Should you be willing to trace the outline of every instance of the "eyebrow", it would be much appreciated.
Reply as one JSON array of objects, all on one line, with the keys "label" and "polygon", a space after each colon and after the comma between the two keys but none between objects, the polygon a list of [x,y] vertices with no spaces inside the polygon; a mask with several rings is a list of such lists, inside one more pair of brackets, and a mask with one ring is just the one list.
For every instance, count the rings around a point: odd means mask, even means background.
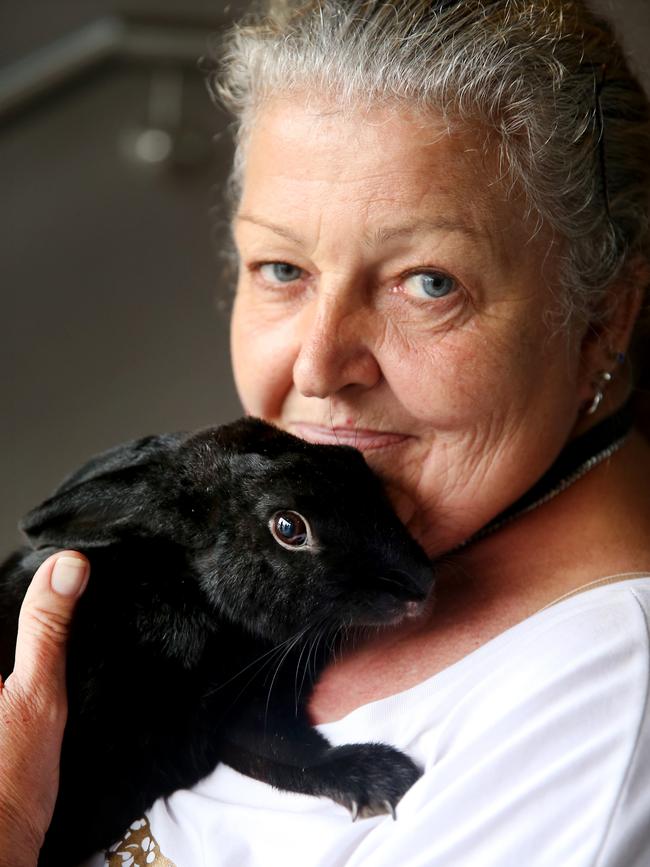
[{"label": "eyebrow", "polygon": [[449,233],[456,232],[465,234],[472,238],[483,237],[484,233],[472,226],[464,222],[441,217],[429,220],[424,219],[408,223],[394,226],[380,227],[372,231],[366,238],[366,242],[370,247],[375,247],[394,239],[408,236],[421,235],[428,232],[442,230]]},{"label": "eyebrow", "polygon": [[[443,230],[447,232],[460,232],[474,239],[485,237],[485,233],[466,223],[440,217],[430,220],[422,220],[395,226],[379,227],[366,234],[364,238],[364,245],[374,248],[397,238],[424,234],[426,232]],[[305,246],[305,240],[285,227],[251,214],[243,213],[236,215],[236,220],[252,223],[267,229],[280,236],[300,246]]]},{"label": "eyebrow", "polygon": [[267,229],[275,233],[300,246],[304,246],[304,240],[287,229],[281,226],[249,214],[237,214],[235,219],[239,221],[249,222]]}]

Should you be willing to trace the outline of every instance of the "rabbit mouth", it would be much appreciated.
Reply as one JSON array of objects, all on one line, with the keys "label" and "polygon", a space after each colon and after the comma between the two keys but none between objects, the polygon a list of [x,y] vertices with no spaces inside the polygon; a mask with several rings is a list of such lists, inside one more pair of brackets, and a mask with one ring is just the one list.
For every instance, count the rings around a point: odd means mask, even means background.
[{"label": "rabbit mouth", "polygon": [[410,599],[400,603],[390,621],[390,625],[396,625],[408,620],[417,620],[428,611],[429,603],[429,598],[417,599],[419,600]]},{"label": "rabbit mouth", "polygon": [[396,626],[408,621],[416,621],[428,613],[432,601],[430,596],[417,599],[410,598],[404,599],[383,595],[371,604],[364,606],[365,610],[359,611],[354,620],[354,626],[367,627]]},{"label": "rabbit mouth", "polygon": [[367,626],[396,625],[408,620],[415,620],[422,616],[428,609],[433,597],[434,580],[430,570],[413,570],[415,574],[398,569],[390,569],[377,576],[368,579],[359,590],[356,602],[356,611],[355,624]]}]

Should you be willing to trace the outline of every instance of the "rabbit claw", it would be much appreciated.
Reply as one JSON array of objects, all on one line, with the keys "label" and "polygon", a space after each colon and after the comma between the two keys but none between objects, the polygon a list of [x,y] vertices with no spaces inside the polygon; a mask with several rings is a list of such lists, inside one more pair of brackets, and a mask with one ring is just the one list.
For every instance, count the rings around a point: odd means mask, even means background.
[{"label": "rabbit claw", "polygon": [[358,801],[353,800],[349,803],[348,808],[350,812],[352,823],[361,819],[384,815],[391,815],[394,821],[397,818],[395,805],[386,799],[380,802],[371,802],[361,805]]}]

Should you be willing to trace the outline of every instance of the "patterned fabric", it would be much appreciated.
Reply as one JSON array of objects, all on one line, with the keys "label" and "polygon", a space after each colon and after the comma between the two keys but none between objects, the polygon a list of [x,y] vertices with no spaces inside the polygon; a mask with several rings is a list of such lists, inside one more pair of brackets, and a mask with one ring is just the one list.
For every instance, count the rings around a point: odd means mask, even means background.
[{"label": "patterned fabric", "polygon": [[153,836],[149,823],[145,817],[131,824],[123,839],[112,846],[105,854],[105,867],[177,867],[174,863],[163,855],[157,842]]}]

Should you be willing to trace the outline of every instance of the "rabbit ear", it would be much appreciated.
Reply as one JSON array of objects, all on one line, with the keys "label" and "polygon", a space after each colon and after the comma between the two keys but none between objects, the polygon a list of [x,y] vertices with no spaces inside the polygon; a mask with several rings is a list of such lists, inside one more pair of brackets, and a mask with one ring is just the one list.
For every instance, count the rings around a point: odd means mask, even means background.
[{"label": "rabbit ear", "polygon": [[169,529],[171,518],[163,503],[166,477],[169,487],[169,473],[165,471],[170,456],[178,445],[186,439],[186,434],[168,434],[139,439],[111,449],[93,458],[63,481],[51,497],[26,515],[19,525],[34,549],[52,545],[62,548],[86,548],[107,545],[126,537],[147,534],[159,535]]},{"label": "rabbit ear", "polygon": [[187,439],[189,434],[182,432],[176,433],[147,436],[118,445],[95,455],[79,468],[67,476],[55,490],[53,496],[57,495],[79,484],[108,474],[112,471],[135,467],[151,463],[151,461],[172,450]]}]

